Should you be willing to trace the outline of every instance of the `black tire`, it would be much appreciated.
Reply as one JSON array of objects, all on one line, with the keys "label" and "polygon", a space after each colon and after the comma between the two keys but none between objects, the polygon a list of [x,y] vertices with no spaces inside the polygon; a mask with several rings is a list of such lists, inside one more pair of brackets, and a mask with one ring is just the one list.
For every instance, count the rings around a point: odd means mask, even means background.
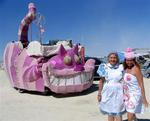
[{"label": "black tire", "polygon": [[46,95],[51,95],[51,92],[49,88],[47,87],[46,86],[44,92],[42,92],[42,94],[48,96]]},{"label": "black tire", "polygon": [[18,89],[18,92],[21,93],[25,93],[26,90],[22,89]]}]

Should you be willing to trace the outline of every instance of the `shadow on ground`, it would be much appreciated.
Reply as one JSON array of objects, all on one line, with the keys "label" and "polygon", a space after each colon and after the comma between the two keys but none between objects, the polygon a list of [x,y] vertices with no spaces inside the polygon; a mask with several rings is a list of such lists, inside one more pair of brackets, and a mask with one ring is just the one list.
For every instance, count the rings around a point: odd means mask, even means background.
[{"label": "shadow on ground", "polygon": [[[136,121],[150,121],[150,119],[139,119]],[[129,121],[127,120],[122,120],[125,121]]]},{"label": "shadow on ground", "polygon": [[87,95],[94,92],[98,90],[98,84],[93,84],[90,88],[82,92],[75,93],[63,94],[57,94],[53,92],[52,92],[47,88],[45,92],[30,91],[20,89],[16,89],[17,91],[23,94],[30,94],[42,96],[53,96],[57,98],[65,98],[69,97],[82,96]]},{"label": "shadow on ground", "polygon": [[31,91],[22,89],[14,88],[15,90],[22,94],[28,94],[42,96],[50,96],[54,93],[52,92],[48,89],[46,87],[46,91],[45,92]]}]

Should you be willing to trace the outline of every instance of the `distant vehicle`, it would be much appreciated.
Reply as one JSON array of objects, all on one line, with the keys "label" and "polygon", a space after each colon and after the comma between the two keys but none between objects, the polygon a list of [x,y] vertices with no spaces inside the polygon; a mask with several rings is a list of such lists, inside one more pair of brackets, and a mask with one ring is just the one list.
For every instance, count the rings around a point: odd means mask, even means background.
[{"label": "distant vehicle", "polygon": [[150,55],[149,54],[145,55],[145,52],[142,56],[142,54],[138,57],[137,58],[137,62],[140,64],[142,73],[145,78],[150,78]]},{"label": "distant vehicle", "polygon": [[150,78],[150,60],[147,60],[142,67],[141,71],[142,69],[142,72],[143,76],[147,78]]}]

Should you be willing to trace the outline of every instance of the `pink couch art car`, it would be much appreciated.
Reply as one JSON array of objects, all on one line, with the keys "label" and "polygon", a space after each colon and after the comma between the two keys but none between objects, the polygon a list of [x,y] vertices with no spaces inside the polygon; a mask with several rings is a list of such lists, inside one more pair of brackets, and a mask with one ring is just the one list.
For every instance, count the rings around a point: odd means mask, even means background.
[{"label": "pink couch art car", "polygon": [[87,89],[92,85],[93,81],[93,75],[95,64],[95,60],[90,59],[84,62],[84,47],[78,44],[73,44],[68,41],[59,41],[53,45],[48,44],[46,45],[40,43],[40,42],[36,41],[28,42],[28,29],[32,21],[36,19],[36,8],[34,4],[30,2],[29,7],[29,11],[23,19],[19,28],[19,32],[18,33],[19,37],[19,41],[15,42],[9,42],[5,48],[4,55],[4,64],[5,70],[10,80],[12,87],[19,89],[33,91],[44,92],[46,87],[53,92],[62,94],[80,92]]}]

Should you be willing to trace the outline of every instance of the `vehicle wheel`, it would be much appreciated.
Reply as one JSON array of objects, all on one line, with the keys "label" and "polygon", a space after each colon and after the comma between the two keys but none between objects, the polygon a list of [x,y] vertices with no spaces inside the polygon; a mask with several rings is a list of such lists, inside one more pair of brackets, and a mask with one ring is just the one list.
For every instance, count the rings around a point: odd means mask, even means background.
[{"label": "vehicle wheel", "polygon": [[44,92],[41,93],[44,95],[49,95],[51,91],[49,91],[51,90],[47,87],[46,86]]},{"label": "vehicle wheel", "polygon": [[23,89],[18,89],[19,93],[24,93],[26,91]]},{"label": "vehicle wheel", "polygon": [[13,88],[16,90],[18,90],[18,88],[16,87]]}]

